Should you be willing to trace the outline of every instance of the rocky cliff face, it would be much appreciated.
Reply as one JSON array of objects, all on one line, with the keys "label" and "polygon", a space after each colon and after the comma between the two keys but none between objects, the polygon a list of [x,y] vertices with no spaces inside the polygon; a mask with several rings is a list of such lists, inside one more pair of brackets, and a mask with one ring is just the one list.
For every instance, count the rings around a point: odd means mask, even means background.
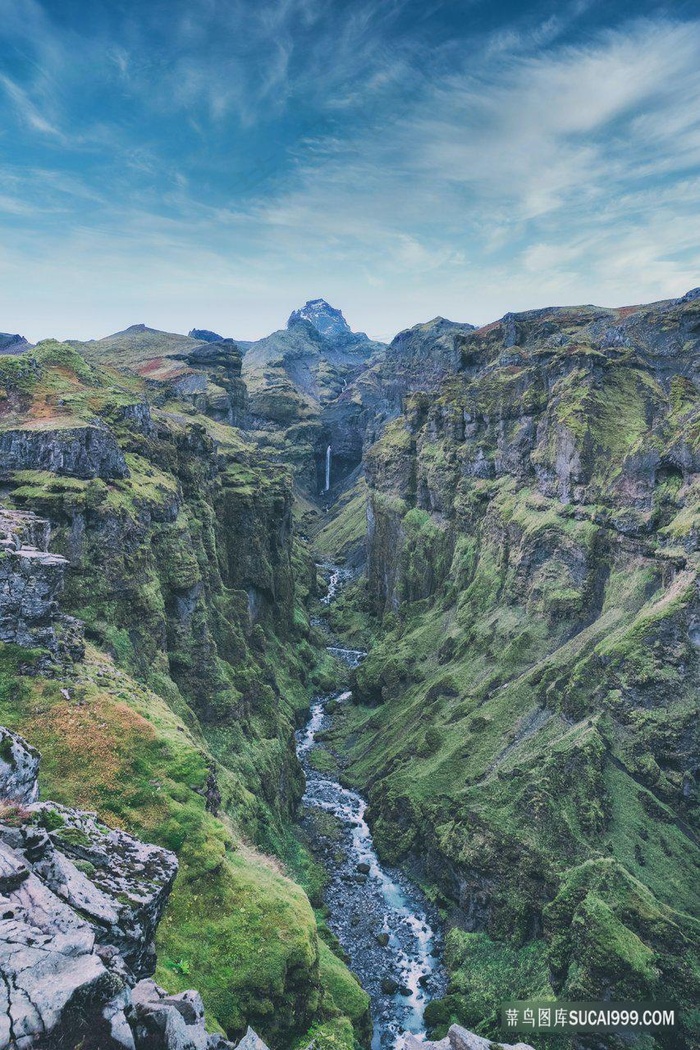
[{"label": "rocky cliff face", "polygon": [[[547,310],[509,316],[475,331],[437,321],[396,338],[382,364],[358,381],[367,421],[378,420],[382,436],[364,455],[368,487],[368,596],[384,622],[385,636],[358,671],[358,692],[368,709],[347,716],[351,779],[369,791],[375,834],[389,860],[408,860],[441,889],[458,925],[447,947],[455,979],[443,1013],[476,1023],[478,992],[470,976],[487,944],[516,984],[521,958],[537,959],[528,988],[551,987],[563,997],[650,996],[672,988],[687,1006],[698,994],[696,949],[698,930],[697,690],[700,679],[698,573],[700,306],[693,292],[679,300],[640,308]],[[498,945],[509,939],[518,950],[507,964]]]},{"label": "rocky cliff face", "polygon": [[240,347],[231,339],[208,339],[187,353],[174,355],[176,359],[183,359],[193,371],[173,381],[175,390],[180,396],[192,401],[193,405],[205,414],[216,420],[238,427],[247,426],[247,388],[242,378],[242,355]]},{"label": "rocky cliff face", "polygon": [[87,479],[94,478],[113,480],[127,476],[128,472],[125,461],[111,433],[107,429],[97,426],[85,425],[80,427],[21,429],[7,429],[0,431],[0,477],[7,477],[8,472],[19,470],[46,470],[57,474]]},{"label": "rocky cliff face", "polygon": [[384,345],[370,340],[362,333],[353,333],[341,313],[322,300],[312,300],[290,316],[287,327],[251,345],[244,358],[244,375],[250,389],[251,425],[259,441],[293,466],[298,479],[305,490],[315,495],[325,487],[325,458],[328,445],[336,450],[334,482],[344,479],[360,463],[362,442],[355,417],[359,406],[343,393],[377,356],[384,354]]},{"label": "rocky cliff face", "polygon": [[31,348],[31,345],[26,338],[18,334],[0,333],[0,354],[21,354],[26,350]]},{"label": "rocky cliff face", "polygon": [[31,513],[12,512],[0,506],[0,641],[27,647],[45,648],[53,659],[79,659],[83,653],[82,626],[79,621],[60,612],[58,599],[63,590],[65,569],[68,563],[66,559],[48,551],[50,528],[49,522]]}]

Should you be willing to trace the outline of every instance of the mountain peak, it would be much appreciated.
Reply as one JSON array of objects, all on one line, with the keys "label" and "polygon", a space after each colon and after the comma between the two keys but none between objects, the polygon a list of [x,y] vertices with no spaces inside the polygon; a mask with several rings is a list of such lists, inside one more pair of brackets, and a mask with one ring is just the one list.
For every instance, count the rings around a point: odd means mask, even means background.
[{"label": "mountain peak", "polygon": [[16,355],[22,353],[31,347],[31,345],[26,338],[19,334],[0,333],[0,354]]},{"label": "mountain peak", "polygon": [[218,342],[222,341],[224,337],[210,330],[193,328],[189,331],[188,336],[193,339],[203,342]]},{"label": "mountain peak", "polygon": [[287,323],[287,327],[291,327],[300,320],[309,322],[322,335],[331,338],[351,334],[351,330],[341,311],[332,307],[328,302],[323,299],[308,300],[301,309],[292,312]]}]

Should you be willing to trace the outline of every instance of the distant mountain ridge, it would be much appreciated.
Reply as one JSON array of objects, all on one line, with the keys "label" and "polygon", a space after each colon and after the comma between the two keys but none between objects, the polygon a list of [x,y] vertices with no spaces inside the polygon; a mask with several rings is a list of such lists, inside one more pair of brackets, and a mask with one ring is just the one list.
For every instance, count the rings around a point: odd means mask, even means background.
[{"label": "distant mountain ridge", "polygon": [[26,338],[19,334],[0,333],[0,354],[18,354],[22,353],[33,346]]},{"label": "distant mountain ridge", "polygon": [[188,334],[189,337],[204,342],[216,342],[221,341],[224,337],[212,331],[205,329],[198,329],[192,328]]}]

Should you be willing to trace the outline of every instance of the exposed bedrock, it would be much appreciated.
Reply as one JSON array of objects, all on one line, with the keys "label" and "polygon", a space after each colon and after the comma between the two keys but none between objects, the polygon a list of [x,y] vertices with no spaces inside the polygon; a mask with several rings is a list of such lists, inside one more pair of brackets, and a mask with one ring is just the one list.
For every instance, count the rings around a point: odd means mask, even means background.
[{"label": "exposed bedrock", "polygon": [[404,1050],[534,1050],[531,1046],[522,1042],[518,1042],[514,1044],[498,1042],[480,1036],[456,1024],[451,1026],[446,1037],[438,1041],[425,1040],[421,1041],[414,1036],[409,1034],[404,1037]]},{"label": "exposed bedrock", "polygon": [[82,657],[82,627],[78,620],[60,614],[58,599],[63,589],[65,570],[68,563],[64,557],[48,551],[50,532],[49,522],[31,513],[13,512],[0,507],[0,641],[9,642],[26,647],[38,646],[47,649],[53,657]]},{"label": "exposed bedrock", "polygon": [[[39,754],[18,735],[0,727],[0,1046],[24,1050],[56,1050],[79,1046],[85,1050],[233,1050],[233,1043],[206,1031],[202,998],[193,990],[170,995],[149,979],[155,967],[154,936],[178,869],[175,854],[102,825],[94,815],[49,802],[36,802]],[[240,1045],[265,1047],[250,1030]]]},{"label": "exposed bedrock", "polygon": [[9,429],[0,431],[0,474],[17,470],[47,470],[57,474],[86,479],[97,478],[109,480],[127,477],[128,473],[126,463],[113,435],[109,429],[94,425],[83,425],[51,429]]},{"label": "exposed bedrock", "polygon": [[173,384],[177,395],[191,401],[199,409],[214,419],[239,427],[247,426],[248,419],[248,394],[246,384],[242,378],[242,350],[233,339],[204,340],[201,345],[181,354],[172,355],[177,359],[183,360],[194,370],[175,380]]}]

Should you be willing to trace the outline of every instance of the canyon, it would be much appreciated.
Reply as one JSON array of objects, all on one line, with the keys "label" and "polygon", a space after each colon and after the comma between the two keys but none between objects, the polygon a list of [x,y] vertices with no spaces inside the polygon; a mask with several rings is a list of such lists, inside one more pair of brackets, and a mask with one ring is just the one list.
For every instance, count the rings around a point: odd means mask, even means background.
[{"label": "canyon", "polygon": [[[0,720],[6,777],[0,822],[9,923],[27,922],[26,886],[38,879],[56,911],[78,906],[76,955],[105,987],[97,1010],[108,1039],[162,1039],[169,1023],[196,1047],[349,1050],[396,1043],[407,1029],[449,1047],[500,1041],[500,1003],[514,999],[674,1000],[683,1016],[682,1030],[630,1042],[614,1037],[539,1037],[536,1047],[693,1048],[700,986],[697,701],[700,678],[699,532],[700,526],[700,291],[675,300],[616,309],[586,306],[513,313],[482,327],[435,318],[380,344],[352,331],[340,312],[318,299],[293,312],[286,328],[252,344],[193,328],[187,337],[135,325],[103,340],[29,343],[10,335],[0,357]],[[148,858],[149,890],[105,886],[100,858],[107,839]],[[118,928],[138,893],[149,903],[137,960]],[[64,1007],[17,1046],[66,1046]],[[411,956],[389,905],[420,915],[421,963]],[[392,883],[384,908],[371,898]]]}]

